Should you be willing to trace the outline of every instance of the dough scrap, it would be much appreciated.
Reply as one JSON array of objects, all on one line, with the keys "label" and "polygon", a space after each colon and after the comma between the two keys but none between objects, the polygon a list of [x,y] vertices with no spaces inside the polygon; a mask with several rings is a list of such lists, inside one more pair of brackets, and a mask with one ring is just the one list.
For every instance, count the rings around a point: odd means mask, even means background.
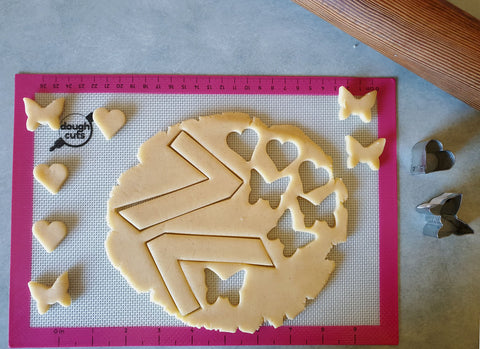
[{"label": "dough scrap", "polygon": [[345,138],[346,147],[346,151],[349,156],[347,160],[347,167],[350,169],[355,167],[359,162],[368,164],[371,169],[378,172],[380,165],[379,157],[383,152],[386,142],[386,138],[380,138],[375,141],[368,146],[364,148],[356,139],[351,136],[347,135]]},{"label": "dough scrap", "polygon": [[48,253],[53,252],[60,243],[65,237],[67,233],[67,228],[64,222],[58,221],[49,222],[44,220],[40,220],[35,223],[32,227],[33,234],[36,238],[41,244]]},{"label": "dough scrap", "polygon": [[59,276],[51,287],[49,287],[37,282],[31,281],[28,284],[29,289],[32,297],[36,301],[37,305],[38,312],[41,314],[45,314],[49,309],[52,304],[58,303],[65,307],[71,306],[71,298],[68,292],[69,287],[68,272],[65,272]]},{"label": "dough scrap", "polygon": [[[343,203],[347,198],[347,190],[341,179],[334,179],[332,171],[332,160],[299,129],[293,126],[281,125],[268,127],[259,120],[242,113],[225,113],[185,121],[157,134],[141,145],[138,154],[139,164],[123,173],[110,193],[107,216],[110,231],[105,243],[108,258],[137,292],[150,292],[150,299],[189,325],[230,332],[241,331],[252,333],[268,320],[275,327],[281,326],[285,318],[293,318],[305,308],[306,300],[315,298],[324,286],[334,268],[334,262],[325,258],[333,245],[346,241],[347,213]],[[238,305],[232,305],[226,297],[218,297],[212,305],[207,301],[206,268],[226,279],[240,271],[245,271]],[[312,233],[312,241],[301,247],[288,257],[283,254],[284,246],[279,239],[269,239],[267,235],[274,228],[287,210],[291,213],[292,231]],[[261,199],[251,205],[249,201],[251,175],[254,169],[268,184],[285,177],[290,179],[277,207],[272,209],[268,201]],[[331,228],[325,221],[317,221],[307,228],[296,197],[301,197],[317,205],[333,192],[336,198],[335,225]],[[272,140],[294,143],[299,155],[280,172],[267,153],[266,146]],[[233,132],[240,134],[247,129],[253,130],[259,137],[249,162],[227,145],[228,135]],[[316,168],[324,168],[329,176],[328,182],[305,193],[298,168],[305,161],[311,161]]]},{"label": "dough scrap", "polygon": [[123,127],[126,121],[125,114],[120,110],[116,109],[108,111],[106,108],[97,108],[93,114],[93,119],[106,139],[109,140]]},{"label": "dough scrap", "polygon": [[53,130],[58,130],[60,127],[60,117],[63,111],[65,98],[59,98],[52,101],[49,105],[45,107],[41,107],[37,102],[29,98],[24,98],[25,112],[27,116],[26,126],[27,130],[32,131],[36,130],[40,124],[44,125],[47,124]]},{"label": "dough scrap", "polygon": [[375,105],[376,99],[377,91],[375,90],[368,93],[358,99],[351,94],[344,86],[340,86],[339,91],[338,102],[340,106],[339,117],[340,120],[343,120],[347,118],[351,115],[355,115],[359,116],[361,120],[365,123],[369,123],[371,120],[371,108]]},{"label": "dough scrap", "polygon": [[68,170],[66,166],[62,164],[55,163],[50,166],[44,164],[40,164],[35,166],[33,174],[34,174],[34,178],[53,194],[56,195],[68,177]]}]

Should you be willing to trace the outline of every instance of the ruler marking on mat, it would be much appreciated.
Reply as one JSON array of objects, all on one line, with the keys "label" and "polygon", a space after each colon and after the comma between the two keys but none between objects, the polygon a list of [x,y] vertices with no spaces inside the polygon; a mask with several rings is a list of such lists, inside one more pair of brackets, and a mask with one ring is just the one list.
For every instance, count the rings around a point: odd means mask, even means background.
[{"label": "ruler marking on mat", "polygon": [[246,94],[309,95],[332,95],[337,94],[338,88],[343,85],[348,86],[358,94],[363,94],[371,90],[381,88],[376,84],[377,78],[361,78],[351,79],[329,78],[291,77],[277,78],[245,76],[232,77],[224,76],[207,76],[197,75],[193,76],[167,75],[138,76],[126,75],[99,76],[91,75],[82,76],[68,75],[59,75],[53,81],[43,74],[39,80],[37,92],[44,93],[130,93],[175,94],[179,93],[188,94]]}]

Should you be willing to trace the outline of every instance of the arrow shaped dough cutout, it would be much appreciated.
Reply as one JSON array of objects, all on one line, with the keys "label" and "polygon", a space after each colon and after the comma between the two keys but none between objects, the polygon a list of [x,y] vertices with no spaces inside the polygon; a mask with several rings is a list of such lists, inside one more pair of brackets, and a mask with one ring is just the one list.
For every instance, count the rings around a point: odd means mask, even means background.
[{"label": "arrow shaped dough cutout", "polygon": [[64,272],[63,274],[59,276],[51,287],[48,287],[42,284],[32,281],[28,282],[28,286],[33,299],[34,298],[37,304],[38,313],[43,314],[47,312],[51,305],[58,302],[60,304],[65,307],[71,306],[71,298],[68,292],[69,287],[68,272]]},{"label": "arrow shaped dough cutout", "polygon": [[347,167],[351,169],[355,167],[359,162],[368,164],[368,165],[372,170],[377,171],[380,165],[379,157],[383,152],[385,146],[386,140],[385,138],[380,138],[372,143],[368,147],[363,147],[356,139],[351,136],[346,135],[345,138],[346,146],[346,150],[349,156],[347,160]]},{"label": "arrow shaped dough cutout", "polygon": [[147,243],[150,252],[160,272],[169,292],[179,311],[182,315],[186,315],[198,309],[200,306],[196,299],[181,267],[179,261],[202,261],[217,262],[238,263],[272,267],[273,265],[260,238],[250,238],[215,236],[190,235],[174,234],[166,233],[154,239]]},{"label": "arrow shaped dough cutout", "polygon": [[198,183],[141,203],[119,211],[122,216],[139,230],[141,230],[193,211],[229,198],[233,195],[243,182],[242,180],[231,171],[186,132],[182,131],[169,146],[174,150],[189,163],[209,179]]}]

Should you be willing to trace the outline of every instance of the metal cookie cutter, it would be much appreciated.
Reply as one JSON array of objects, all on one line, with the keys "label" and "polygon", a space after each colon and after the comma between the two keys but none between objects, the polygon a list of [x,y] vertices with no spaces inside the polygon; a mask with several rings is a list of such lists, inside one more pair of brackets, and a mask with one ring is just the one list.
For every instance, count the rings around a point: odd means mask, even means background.
[{"label": "metal cookie cutter", "polygon": [[471,234],[475,232],[465,223],[457,218],[457,213],[460,207],[462,198],[462,194],[456,193],[445,193],[434,198],[428,202],[417,206],[416,210],[425,215],[425,221],[426,223],[423,230],[423,234],[426,235],[441,238],[448,236],[452,234],[459,235]]},{"label": "metal cookie cutter", "polygon": [[411,174],[425,174],[436,171],[448,170],[455,164],[455,156],[451,151],[443,150],[443,145],[440,141],[432,139],[427,141],[419,142],[412,148],[412,153]]}]

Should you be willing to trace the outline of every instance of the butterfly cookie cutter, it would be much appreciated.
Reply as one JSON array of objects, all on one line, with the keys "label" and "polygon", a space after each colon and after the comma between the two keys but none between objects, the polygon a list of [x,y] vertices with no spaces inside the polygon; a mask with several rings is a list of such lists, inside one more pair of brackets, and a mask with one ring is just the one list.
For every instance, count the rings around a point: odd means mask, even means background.
[{"label": "butterfly cookie cutter", "polygon": [[449,170],[455,163],[455,155],[450,151],[443,149],[443,144],[437,140],[433,139],[426,141],[416,143],[412,149],[412,159],[410,172],[415,175],[421,174],[425,174],[437,171]]},{"label": "butterfly cookie cutter", "polygon": [[474,232],[469,226],[457,217],[457,213],[460,207],[462,198],[462,194],[458,193],[444,193],[425,203],[421,204],[416,207],[416,211],[425,215],[425,225],[423,231],[423,235],[432,236],[438,238],[442,238],[452,234],[457,235],[473,234]]}]

